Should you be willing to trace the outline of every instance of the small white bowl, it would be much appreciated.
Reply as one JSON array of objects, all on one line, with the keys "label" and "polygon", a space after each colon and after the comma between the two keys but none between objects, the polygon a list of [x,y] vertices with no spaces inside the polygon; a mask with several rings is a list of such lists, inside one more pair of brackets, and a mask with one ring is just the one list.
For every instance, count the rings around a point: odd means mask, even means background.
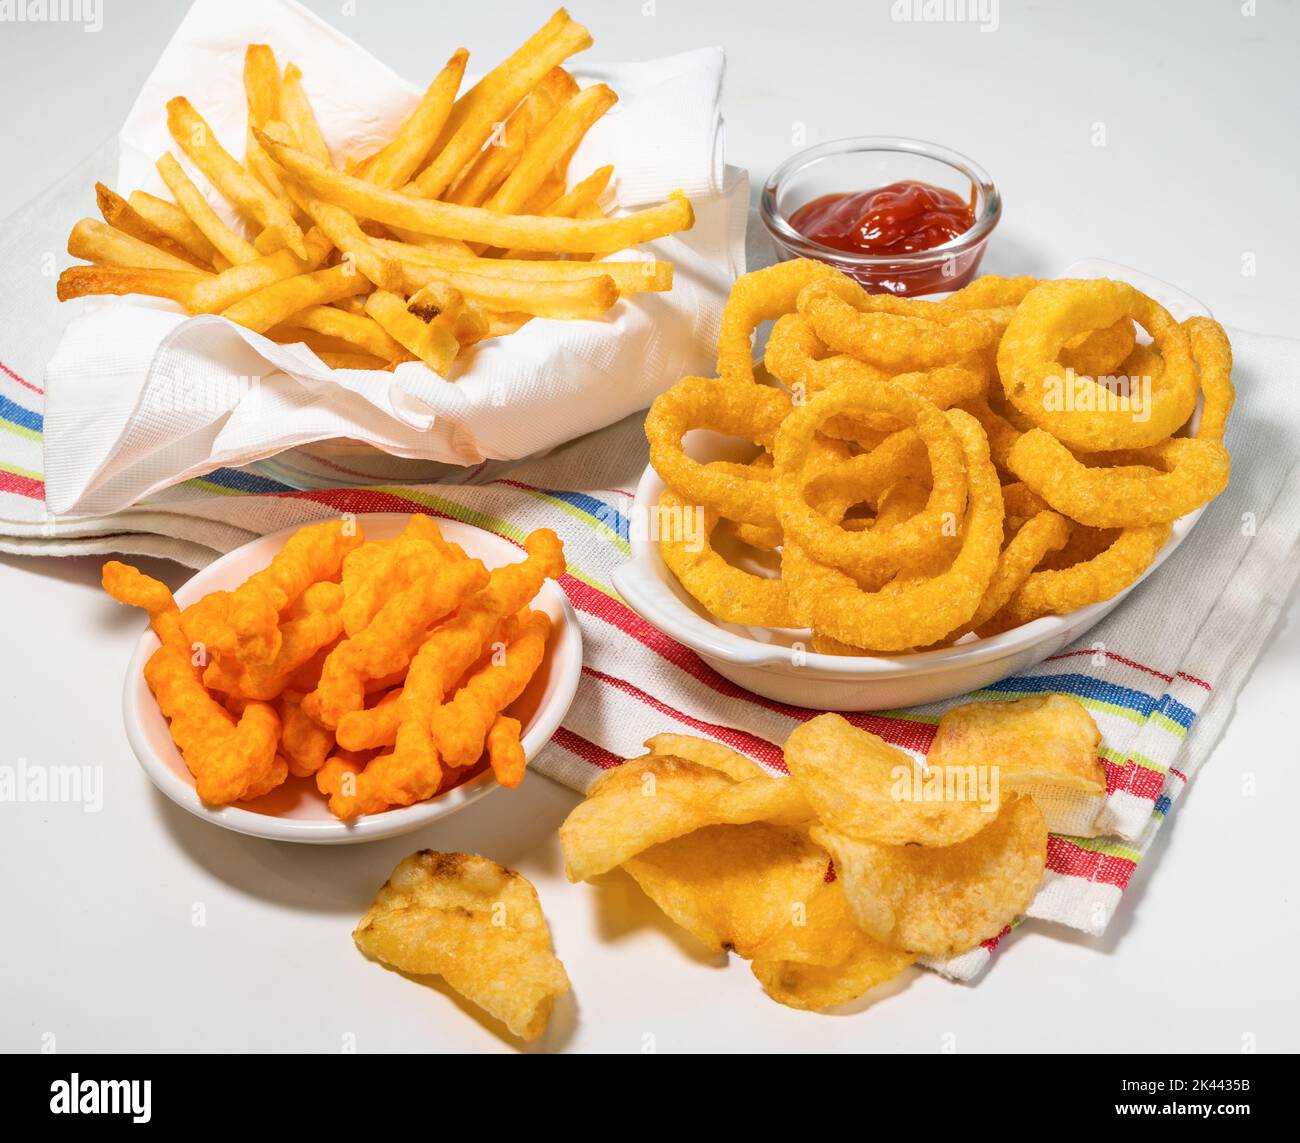
[{"label": "small white bowl", "polygon": [[[165,795],[182,808],[218,826],[257,837],[315,844],[343,844],[387,838],[413,830],[453,813],[499,787],[490,770],[432,800],[344,822],[331,815],[312,778],[290,778],[280,788],[255,801],[218,807],[205,804],[197,795],[194,782],[169,733],[168,726],[143,678],[144,663],[160,644],[152,631],[146,631],[136,646],[127,671],[123,695],[124,718],[128,740],[146,774]],[[524,693],[508,710],[523,723],[522,744],[530,761],[551,738],[573,701],[581,673],[582,653],[580,629],[574,611],[560,586],[548,579],[532,606],[547,613],[554,624],[541,666]],[[175,595],[182,608],[213,590],[231,590],[266,565],[297,528],[290,528],[255,540],[226,554],[193,576]],[[519,548],[493,534],[458,521],[438,520],[443,535],[491,568],[520,560]],[[392,539],[404,529],[410,515],[402,513],[360,514],[357,519],[368,539]]]},{"label": "small white bowl", "polygon": [[[859,711],[893,709],[936,701],[978,689],[1043,660],[1078,639],[1114,609],[1137,583],[1109,599],[1065,615],[1047,616],[990,638],[969,640],[952,647],[916,653],[857,657],[821,654],[808,650],[809,631],[745,627],[717,621],[684,590],[662,561],[657,544],[643,529],[633,530],[631,559],[614,571],[614,585],[630,608],[662,631],[693,650],[727,679],[764,697],[784,703],[821,710]],[[1101,260],[1087,260],[1070,265],[1061,278],[1110,278],[1128,282],[1163,304],[1179,320],[1210,312],[1200,302],[1168,284],[1124,266]],[[665,486],[653,468],[647,468],[638,484],[632,519],[647,521]],[[734,446],[710,433],[688,434],[687,447],[698,460],[735,459]],[[1146,578],[1178,547],[1204,511],[1204,506],[1176,521],[1170,538],[1137,584]]]}]

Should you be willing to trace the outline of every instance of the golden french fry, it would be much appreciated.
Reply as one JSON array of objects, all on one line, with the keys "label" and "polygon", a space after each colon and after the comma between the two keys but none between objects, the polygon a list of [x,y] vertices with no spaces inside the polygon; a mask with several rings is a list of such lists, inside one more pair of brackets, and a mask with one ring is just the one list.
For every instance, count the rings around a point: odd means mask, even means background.
[{"label": "golden french fry", "polygon": [[261,132],[258,139],[280,165],[319,196],[360,216],[409,230],[506,248],[516,247],[563,252],[605,252],[637,245],[692,227],[695,218],[689,201],[678,191],[666,202],[614,219],[581,220],[550,217],[501,215],[492,211],[416,198],[406,193],[384,190],[325,166],[302,151],[276,142]]},{"label": "golden french fry", "polygon": [[313,228],[305,237],[309,255],[308,260],[301,259],[286,249],[231,267],[219,274],[204,280],[193,292],[188,305],[197,313],[219,313],[244,298],[277,282],[317,270],[333,248],[330,243],[319,230]]},{"label": "golden french fry", "polygon": [[[552,191],[549,183],[537,192],[525,207],[524,213],[553,217],[577,218],[595,205],[605,190],[614,171],[613,165],[607,165],[598,169],[578,183],[566,193],[563,178],[558,179],[558,187]],[[505,251],[503,258],[512,260],[544,259],[545,253],[520,249]]]},{"label": "golden french fry", "polygon": [[183,244],[175,239],[144,217],[123,198],[102,183],[96,183],[97,204],[105,222],[116,230],[156,248],[206,272],[212,269],[211,263],[195,255]]},{"label": "golden french fry", "polygon": [[365,353],[342,353],[325,350],[316,350],[317,357],[332,369],[366,370],[370,371],[391,369],[394,362]]},{"label": "golden french fry", "polygon": [[587,29],[571,20],[561,8],[538,33],[476,85],[453,109],[446,126],[453,131],[430,163],[409,186],[410,194],[432,199],[443,194],[455,177],[474,157],[489,139],[497,124],[505,122],[510,112],[551,70],[573,54],[590,46],[592,41]]},{"label": "golden french fry", "polygon": [[248,166],[265,187],[292,213],[292,207],[288,202],[277,174],[265,153],[250,131],[253,126],[264,129],[272,122],[280,119],[280,102],[281,74],[272,49],[265,44],[250,44],[246,49],[244,62],[243,79],[248,110],[248,124],[250,129],[247,133],[245,159]]},{"label": "golden french fry", "polygon": [[310,306],[325,304],[337,299],[367,292],[371,284],[350,265],[341,265],[280,281],[242,299],[222,312],[222,316],[257,332],[263,332],[286,321],[296,313]]},{"label": "golden french fry", "polygon": [[453,319],[441,314],[426,320],[409,311],[401,296],[387,291],[376,291],[367,298],[365,310],[386,332],[440,376],[445,376],[460,349],[455,335]]},{"label": "golden french fry", "polygon": [[442,197],[444,201],[475,206],[483,205],[485,200],[511,173],[528,145],[555,115],[560,108],[578,93],[578,84],[562,67],[552,69],[515,110],[500,133],[495,133],[473,162],[465,168]]},{"label": "golden french fry", "polygon": [[518,164],[503,184],[486,202],[487,208],[505,213],[519,212],[549,175],[567,159],[589,129],[617,100],[617,95],[605,84],[596,84],[587,88],[566,104],[527,147]]},{"label": "golden french fry", "polygon": [[180,207],[209,242],[233,265],[251,261],[260,256],[256,248],[229,228],[219,217],[187,174],[173,154],[167,152],[155,163],[160,175]]},{"label": "golden french fry", "polygon": [[195,267],[185,260],[120,231],[109,225],[96,219],[86,218],[78,222],[70,233],[67,247],[69,255],[109,266],[193,271]]},{"label": "golden french fry", "polygon": [[500,132],[461,173],[451,186],[441,197],[443,201],[468,206],[480,206],[496,190],[518,163],[532,134],[541,128],[538,123],[541,102],[530,95],[511,116]]},{"label": "golden french fry", "polygon": [[146,222],[173,240],[199,262],[220,270],[226,267],[227,262],[186,213],[177,205],[143,191],[132,191],[128,201],[131,208]]},{"label": "golden french fry", "polygon": [[[167,105],[169,131],[180,147],[216,188],[246,217],[255,220],[261,227],[279,234],[285,245],[300,257],[307,257],[303,233],[287,209],[223,148],[212,129],[183,96],[171,99]],[[249,125],[256,138],[257,127]]]},{"label": "golden french fry", "polygon": [[361,165],[359,172],[368,181],[385,188],[397,188],[407,183],[427,157],[450,115],[468,60],[468,51],[458,49],[430,85],[411,114],[388,144]]},{"label": "golden french fry", "polygon": [[195,271],[125,267],[77,266],[64,270],[58,279],[57,294],[59,302],[85,296],[106,294],[117,295],[137,294],[165,298],[185,304],[194,288],[209,276]]},{"label": "golden french fry", "polygon": [[338,339],[346,345],[340,351],[361,352],[372,356],[384,363],[405,356],[404,347],[387,333],[374,319],[364,314],[354,314],[329,306],[320,305],[308,307],[294,314],[287,324],[292,328],[311,331],[329,337]]},{"label": "golden french fry", "polygon": [[586,319],[598,317],[618,302],[620,294],[614,279],[607,274],[570,280],[517,280],[458,272],[447,273],[409,264],[406,268],[407,289],[413,289],[412,307],[422,303],[426,291],[449,284],[484,308],[551,318]]},{"label": "golden french fry", "polygon": [[302,85],[302,74],[298,66],[290,62],[285,68],[280,95],[280,115],[287,124],[301,147],[311,156],[328,165],[332,161],[329,149]]},{"label": "golden french fry", "polygon": [[441,257],[420,248],[386,240],[375,240],[375,246],[408,264],[404,278],[409,282],[417,282],[423,277],[432,280],[440,279],[455,284],[458,275],[522,282],[576,281],[607,276],[613,280],[620,293],[670,290],[672,285],[673,268],[670,262],[641,260],[585,262],[547,260]]}]

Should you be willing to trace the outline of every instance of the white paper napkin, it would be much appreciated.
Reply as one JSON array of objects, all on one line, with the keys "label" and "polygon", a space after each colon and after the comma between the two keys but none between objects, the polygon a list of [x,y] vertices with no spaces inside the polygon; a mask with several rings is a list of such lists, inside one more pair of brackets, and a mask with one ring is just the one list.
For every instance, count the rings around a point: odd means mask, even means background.
[{"label": "white paper napkin", "polygon": [[[571,65],[578,82],[608,81],[621,100],[583,141],[570,168],[577,179],[608,162],[616,166],[611,205],[624,209],[660,200],[677,187],[690,194],[698,218],[692,230],[620,256],[667,259],[676,265],[671,293],[633,295],[599,321],[533,321],[515,334],[483,344],[445,380],[416,362],[389,372],[330,370],[303,346],[282,346],[216,317],[188,318],[171,303],[138,298],[89,300],[68,327],[46,370],[45,469],[48,504],[55,513],[111,513],[172,484],[226,465],[239,465],[312,441],[346,436],[396,455],[463,464],[533,455],[640,410],[682,374],[709,369],[728,285],[743,269],[748,176],[723,164],[720,98],[724,62],[721,49],[704,49],[653,61],[585,68],[580,57]],[[153,163],[166,150],[181,155],[166,130],[165,102],[185,93],[233,154],[242,154],[246,122],[241,66],[248,42],[269,43],[282,63],[295,61],[336,160],[367,153],[385,142],[421,92],[293,0],[197,0],[147,80],[120,134],[119,194],[139,189],[167,196]],[[191,167],[214,208],[233,225],[239,219]]]}]

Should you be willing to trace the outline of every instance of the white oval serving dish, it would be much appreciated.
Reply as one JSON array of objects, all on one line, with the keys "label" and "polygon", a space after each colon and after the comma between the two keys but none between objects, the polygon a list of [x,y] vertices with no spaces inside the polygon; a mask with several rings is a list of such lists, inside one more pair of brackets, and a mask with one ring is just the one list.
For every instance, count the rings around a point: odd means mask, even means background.
[{"label": "white oval serving dish", "polygon": [[[488,770],[434,799],[345,822],[333,817],[311,778],[289,778],[280,788],[255,801],[224,806],[207,805],[197,795],[193,779],[169,734],[167,723],[143,679],[143,665],[159,644],[152,631],[145,630],[128,665],[123,694],[124,721],[129,742],[144,771],[163,794],[184,809],[220,827],[261,838],[319,844],[343,844],[387,838],[422,827],[451,814],[500,787]],[[582,665],[581,635],[576,616],[561,587],[547,579],[532,607],[548,613],[554,625],[541,666],[526,690],[508,710],[523,723],[522,744],[529,761],[548,742],[566,714],[576,692]],[[261,537],[232,551],[198,572],[175,594],[182,608],[213,590],[231,590],[269,563],[297,527]],[[457,521],[437,521],[445,537],[491,568],[522,559],[519,549],[499,536]],[[405,513],[360,514],[357,519],[367,539],[390,539],[401,533],[410,517]]]},{"label": "white oval serving dish", "polygon": [[[941,700],[984,687],[1045,659],[1082,637],[1174,552],[1204,511],[1203,507],[1175,521],[1171,537],[1141,578],[1116,596],[1065,615],[1047,616],[990,638],[969,640],[951,647],[915,653],[855,657],[814,653],[808,647],[809,631],[743,627],[718,621],[692,599],[667,568],[646,529],[633,530],[631,559],[614,571],[613,583],[630,608],[653,625],[697,653],[727,679],[765,698],[812,709],[855,711],[893,709]],[[1163,304],[1179,321],[1210,311],[1197,300],[1170,285],[1125,266],[1101,260],[1076,261],[1059,276],[1069,278],[1111,278],[1128,282]],[[632,511],[634,520],[647,520],[666,485],[649,466],[639,481]],[[692,455],[701,460],[732,458],[727,442],[696,433],[687,441]]]}]

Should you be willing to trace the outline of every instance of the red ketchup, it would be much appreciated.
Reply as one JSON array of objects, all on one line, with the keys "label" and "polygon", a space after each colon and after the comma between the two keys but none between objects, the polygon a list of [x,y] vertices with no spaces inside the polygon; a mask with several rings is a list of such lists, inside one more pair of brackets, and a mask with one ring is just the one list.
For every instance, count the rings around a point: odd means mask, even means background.
[{"label": "red ketchup", "polygon": [[974,225],[974,187],[970,203],[945,189],[914,181],[901,181],[867,191],[826,194],[802,205],[790,217],[790,225],[810,240],[838,250],[881,256],[927,251],[959,237]]}]

